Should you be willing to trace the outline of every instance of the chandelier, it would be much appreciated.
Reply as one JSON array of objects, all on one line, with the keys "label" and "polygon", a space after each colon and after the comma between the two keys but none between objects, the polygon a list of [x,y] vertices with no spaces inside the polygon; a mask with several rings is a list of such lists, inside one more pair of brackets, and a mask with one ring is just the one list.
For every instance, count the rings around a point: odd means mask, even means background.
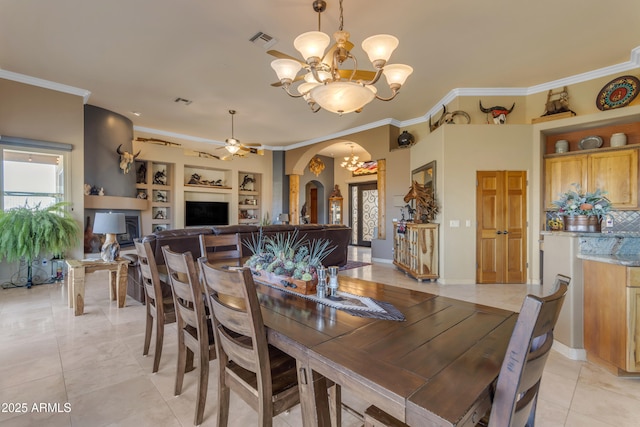
[{"label": "chandelier", "polygon": [[[362,47],[376,71],[359,70],[357,60],[350,52],[354,45],[349,41],[350,33],[343,30],[343,1],[340,0],[340,22],[339,29],[333,36],[336,42],[325,55],[325,49],[330,45],[330,36],[320,31],[320,15],[326,8],[326,2],[322,0],[315,0],[312,7],[318,14],[318,31],[307,32],[300,35],[294,40],[294,46],[304,58],[304,62],[277,51],[268,52],[280,58],[272,61],[271,66],[275,71],[280,82],[274,85],[282,86],[289,96],[304,98],[314,113],[322,109],[341,115],[352,112],[359,112],[375,98],[384,101],[393,100],[413,70],[411,66],[401,64],[386,64],[392,53],[399,44],[398,39],[392,35],[382,34],[369,37],[362,42]],[[375,84],[384,73],[392,95],[386,98],[379,96]],[[351,60],[354,69],[340,68],[347,59]],[[292,92],[292,83],[301,80],[305,81],[297,86],[297,90]],[[298,77],[298,71],[305,69],[304,75]]]},{"label": "chandelier", "polygon": [[359,156],[354,155],[353,148],[352,146],[351,148],[351,155],[349,156],[344,157],[344,161],[340,164],[340,166],[352,172],[363,166],[364,162],[360,161],[359,160]]}]

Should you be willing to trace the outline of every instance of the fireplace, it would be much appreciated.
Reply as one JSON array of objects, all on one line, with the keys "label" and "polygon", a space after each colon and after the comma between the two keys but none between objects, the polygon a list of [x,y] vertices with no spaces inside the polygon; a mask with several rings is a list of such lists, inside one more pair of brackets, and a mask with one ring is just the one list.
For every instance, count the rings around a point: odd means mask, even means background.
[{"label": "fireplace", "polygon": [[140,237],[140,219],[139,215],[125,215],[126,233],[124,234],[117,235],[117,240],[121,247],[133,246],[135,239]]}]

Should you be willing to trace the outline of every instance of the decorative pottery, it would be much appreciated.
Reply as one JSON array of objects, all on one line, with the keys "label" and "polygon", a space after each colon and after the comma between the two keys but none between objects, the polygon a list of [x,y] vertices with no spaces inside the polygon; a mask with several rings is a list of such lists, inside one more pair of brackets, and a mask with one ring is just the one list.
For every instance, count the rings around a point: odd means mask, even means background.
[{"label": "decorative pottery", "polygon": [[259,271],[251,270],[255,280],[273,285],[277,287],[285,289],[305,295],[316,293],[317,280],[306,281],[297,279],[290,277],[277,275],[263,270]]},{"label": "decorative pottery", "polygon": [[615,133],[611,135],[610,142],[610,146],[613,147],[625,146],[627,143],[627,138],[626,134],[622,133]]},{"label": "decorative pottery", "polygon": [[572,232],[595,232],[593,233],[601,232],[601,227],[600,220],[598,216],[592,215],[576,215],[572,216],[564,216],[564,230]]},{"label": "decorative pottery", "polygon": [[412,146],[415,140],[413,135],[407,131],[405,130],[399,135],[397,140],[398,142],[399,147],[407,147]]},{"label": "decorative pottery", "polygon": [[564,153],[569,151],[569,142],[566,140],[558,140],[555,145],[555,152],[558,153]]}]

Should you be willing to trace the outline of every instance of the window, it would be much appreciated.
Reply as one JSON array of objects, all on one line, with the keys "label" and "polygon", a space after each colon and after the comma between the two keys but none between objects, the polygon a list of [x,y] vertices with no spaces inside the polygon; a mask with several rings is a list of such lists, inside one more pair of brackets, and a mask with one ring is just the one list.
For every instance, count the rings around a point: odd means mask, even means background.
[{"label": "window", "polygon": [[42,149],[18,148],[6,149],[2,149],[2,208],[6,210],[19,206],[35,206],[39,204],[44,207],[64,200],[64,157],[63,153]]}]

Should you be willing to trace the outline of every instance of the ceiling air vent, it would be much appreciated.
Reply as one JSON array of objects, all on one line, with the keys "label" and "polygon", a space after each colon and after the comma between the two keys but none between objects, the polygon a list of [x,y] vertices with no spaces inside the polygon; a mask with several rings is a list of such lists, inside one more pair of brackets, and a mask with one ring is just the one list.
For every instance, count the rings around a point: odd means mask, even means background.
[{"label": "ceiling air vent", "polygon": [[279,41],[271,36],[267,34],[262,32],[258,32],[248,40],[255,44],[263,47],[263,49],[268,49],[275,45]]},{"label": "ceiling air vent", "polygon": [[180,103],[185,105],[189,105],[193,102],[192,101],[184,98],[178,97],[174,99],[175,104],[176,103]]}]

